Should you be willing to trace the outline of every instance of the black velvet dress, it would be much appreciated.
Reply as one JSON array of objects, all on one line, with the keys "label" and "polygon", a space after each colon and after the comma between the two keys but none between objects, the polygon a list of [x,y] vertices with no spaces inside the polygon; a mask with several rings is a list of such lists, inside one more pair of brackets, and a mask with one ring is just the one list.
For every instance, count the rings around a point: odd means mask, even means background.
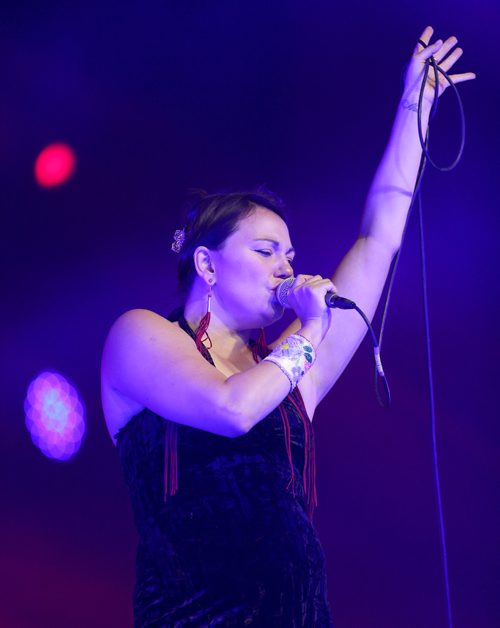
[{"label": "black velvet dress", "polygon": [[[117,449],[130,493],[139,540],[137,555],[137,576],[134,594],[134,617],[136,627],[231,626],[330,627],[332,623],[327,597],[324,553],[311,520],[310,498],[306,499],[308,484],[303,474],[308,430],[312,434],[312,425],[306,430],[303,424],[304,407],[297,388],[280,406],[242,437],[228,438],[165,420],[147,409],[134,416],[117,434]],[[178,483],[174,494],[165,495],[165,467],[169,465],[164,445],[173,426],[176,431],[176,476]],[[194,334],[181,315],[179,325],[194,338]],[[315,442],[309,437],[309,452]],[[206,350],[204,356],[212,361]]]}]

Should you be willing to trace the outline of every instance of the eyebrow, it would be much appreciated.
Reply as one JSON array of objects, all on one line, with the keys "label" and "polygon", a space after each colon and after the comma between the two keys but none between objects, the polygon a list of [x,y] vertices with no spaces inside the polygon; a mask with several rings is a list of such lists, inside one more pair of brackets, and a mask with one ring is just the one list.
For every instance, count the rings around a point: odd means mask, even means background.
[{"label": "eyebrow", "polygon": [[[277,241],[271,238],[267,237],[262,237],[264,238],[255,238],[254,241],[266,241],[271,243],[278,247],[279,247],[280,243]],[[292,253],[295,254],[296,252],[294,248],[290,247],[286,252],[286,254]]]}]

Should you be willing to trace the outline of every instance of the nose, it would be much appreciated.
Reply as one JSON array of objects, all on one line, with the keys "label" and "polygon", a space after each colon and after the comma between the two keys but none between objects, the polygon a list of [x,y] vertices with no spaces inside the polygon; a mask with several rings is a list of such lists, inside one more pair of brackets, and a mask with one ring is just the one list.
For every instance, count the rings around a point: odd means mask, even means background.
[{"label": "nose", "polygon": [[293,276],[293,270],[290,263],[286,257],[278,264],[277,270],[276,268],[275,276],[284,279],[288,278]]}]

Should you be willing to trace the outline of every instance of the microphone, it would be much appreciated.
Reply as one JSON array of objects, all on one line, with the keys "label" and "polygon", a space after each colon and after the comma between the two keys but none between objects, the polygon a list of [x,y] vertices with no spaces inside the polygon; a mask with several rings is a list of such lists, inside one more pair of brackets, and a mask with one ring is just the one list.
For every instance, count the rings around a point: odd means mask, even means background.
[{"label": "microphone", "polygon": [[[325,295],[325,303],[329,308],[348,309],[353,309],[357,308],[356,304],[351,300],[341,297],[332,290]],[[290,308],[288,300],[288,293],[295,280],[295,277],[289,277],[281,282],[281,283],[276,290],[276,298],[279,304],[284,308]]]}]

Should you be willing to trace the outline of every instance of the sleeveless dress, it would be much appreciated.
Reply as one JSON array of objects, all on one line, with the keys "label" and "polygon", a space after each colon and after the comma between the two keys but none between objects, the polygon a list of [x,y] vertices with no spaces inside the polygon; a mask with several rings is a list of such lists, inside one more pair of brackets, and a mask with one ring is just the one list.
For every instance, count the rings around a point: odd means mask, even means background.
[{"label": "sleeveless dress", "polygon": [[[134,592],[134,618],[136,627],[274,626],[290,628],[333,626],[328,602],[324,553],[311,520],[311,499],[305,499],[308,486],[305,475],[307,433],[300,416],[305,414],[300,392],[296,388],[277,408],[241,437],[229,438],[169,421],[145,408],[117,432],[117,450],[130,494],[139,541],[136,560],[136,582]],[[165,495],[167,466],[173,474],[167,451],[171,431],[175,429],[176,461],[176,488]],[[195,340],[195,335],[181,314],[177,316],[180,327]],[[208,350],[202,354],[213,364]]]}]

